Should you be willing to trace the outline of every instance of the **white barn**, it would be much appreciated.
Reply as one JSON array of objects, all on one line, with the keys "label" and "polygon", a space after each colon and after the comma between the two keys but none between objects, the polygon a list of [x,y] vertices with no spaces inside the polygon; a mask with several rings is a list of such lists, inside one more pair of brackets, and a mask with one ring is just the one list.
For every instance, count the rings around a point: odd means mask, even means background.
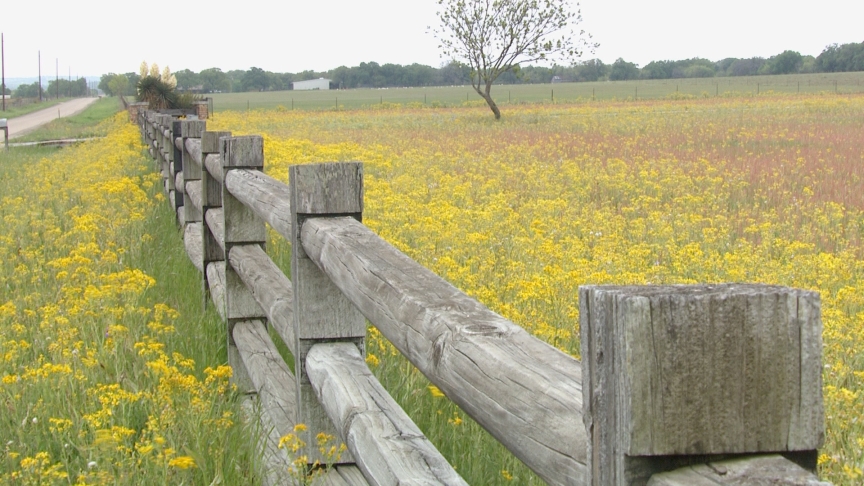
[{"label": "white barn", "polygon": [[317,79],[302,81],[293,82],[293,90],[329,90],[331,80],[326,78]]}]

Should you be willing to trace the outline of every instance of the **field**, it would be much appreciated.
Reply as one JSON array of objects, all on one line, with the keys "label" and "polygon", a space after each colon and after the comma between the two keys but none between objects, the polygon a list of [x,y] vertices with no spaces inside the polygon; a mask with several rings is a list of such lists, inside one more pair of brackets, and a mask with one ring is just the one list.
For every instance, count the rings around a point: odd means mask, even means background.
[{"label": "field", "polygon": [[[525,103],[560,103],[585,102],[593,100],[640,100],[664,98],[687,98],[752,96],[769,92],[788,93],[817,93],[821,92],[864,93],[864,72],[830,73],[740,77],[702,78],[579,83],[519,85],[498,85],[493,87],[492,94],[496,102],[504,106]],[[432,107],[473,105],[484,106],[483,102],[470,86],[370,89],[318,91],[292,91],[229,93],[206,95],[212,97],[214,112],[256,109],[313,110],[339,110],[395,104]]]},{"label": "field", "polygon": [[[415,259],[513,321],[574,356],[579,354],[577,288],[581,284],[638,283],[761,282],[818,290],[823,298],[825,391],[829,436],[820,459],[823,476],[838,484],[858,484],[864,465],[863,386],[864,374],[864,191],[864,140],[861,136],[864,96],[762,94],[757,96],[507,107],[500,123],[484,108],[391,108],[387,110],[327,112],[254,111],[219,114],[208,126],[241,134],[264,134],[266,171],[285,181],[289,162],[362,160],[366,165],[367,189],[364,222]],[[477,437],[474,425],[404,362],[372,331],[368,356],[380,379],[470,483],[491,484],[491,477],[529,482],[530,475],[482,438],[454,441],[455,434]],[[278,239],[267,247],[276,257],[287,255],[286,245]]]},{"label": "field", "polygon": [[98,117],[109,118],[93,129],[107,138],[59,150],[51,148],[13,148],[0,154],[0,344],[0,484],[210,484],[218,477],[227,484],[255,484],[247,431],[235,420],[239,409],[228,381],[231,371],[225,364],[225,336],[214,309],[201,316],[200,283],[177,238],[176,225],[159,188],[159,179],[143,156],[140,137],[125,115],[109,116],[96,106],[72,119],[79,128]]},{"label": "field", "polygon": [[[366,165],[366,224],[403,251],[482,302],[565,352],[579,356],[577,287],[584,284],[629,283],[761,282],[818,290],[822,296],[827,440],[819,459],[821,476],[839,485],[861,484],[864,461],[864,196],[863,95],[820,90],[813,94],[783,94],[774,88],[767,93],[666,99],[505,105],[500,123],[482,106],[385,105],[362,110],[219,110],[207,129],[264,135],[266,172],[286,181],[289,163],[359,160]],[[0,419],[0,482],[19,484],[134,482],[151,484],[257,484],[253,460],[227,379],[223,333],[211,305],[202,317],[199,282],[191,263],[186,261],[167,206],[133,128],[117,117],[105,126],[109,138],[65,150],[0,153],[0,212],[5,228],[0,238],[0,264],[6,280],[0,288],[0,395],[5,410]],[[542,484],[397,354],[393,347],[370,327],[366,361],[407,412],[470,484]],[[291,248],[275,236],[267,250],[287,270]]]}]

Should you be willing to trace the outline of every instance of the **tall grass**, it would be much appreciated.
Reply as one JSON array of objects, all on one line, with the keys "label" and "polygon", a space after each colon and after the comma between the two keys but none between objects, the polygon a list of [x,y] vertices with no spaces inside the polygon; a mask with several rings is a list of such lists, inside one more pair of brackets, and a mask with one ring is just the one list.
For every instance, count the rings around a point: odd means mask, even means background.
[{"label": "tall grass", "polygon": [[[513,106],[498,123],[482,107],[429,109],[405,107],[371,111],[321,112],[274,111],[219,113],[209,128],[265,136],[265,171],[286,181],[288,163],[360,160],[366,165],[366,224],[407,254],[501,314],[568,353],[578,357],[578,286],[586,284],[757,282],[811,289],[822,294],[827,440],[819,459],[821,475],[837,484],[859,484],[864,466],[864,433],[860,410],[864,410],[864,263],[864,140],[859,136],[864,107],[863,95],[778,95],[754,96]],[[376,332],[370,329],[367,360],[381,381],[470,484],[530,483],[536,480],[437,391]],[[285,241],[270,241],[267,251],[286,256]]]},{"label": "tall grass", "polygon": [[232,371],[225,364],[225,331],[212,310],[202,312],[199,279],[183,253],[180,237],[152,167],[144,159],[137,131],[120,113],[95,129],[107,138],[65,149],[12,149],[0,158],[0,217],[5,227],[0,239],[0,393],[4,407],[0,420],[0,484],[258,484],[250,435],[239,419],[239,405],[228,379]]}]

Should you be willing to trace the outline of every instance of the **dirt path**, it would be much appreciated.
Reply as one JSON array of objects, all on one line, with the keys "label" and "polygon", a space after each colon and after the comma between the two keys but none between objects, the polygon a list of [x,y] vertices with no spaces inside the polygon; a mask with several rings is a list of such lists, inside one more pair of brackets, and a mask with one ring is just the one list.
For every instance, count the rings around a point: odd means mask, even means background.
[{"label": "dirt path", "polygon": [[35,112],[13,118],[8,119],[9,140],[22,135],[23,135],[55,119],[74,115],[80,112],[99,98],[91,97],[88,98],[78,98]]}]

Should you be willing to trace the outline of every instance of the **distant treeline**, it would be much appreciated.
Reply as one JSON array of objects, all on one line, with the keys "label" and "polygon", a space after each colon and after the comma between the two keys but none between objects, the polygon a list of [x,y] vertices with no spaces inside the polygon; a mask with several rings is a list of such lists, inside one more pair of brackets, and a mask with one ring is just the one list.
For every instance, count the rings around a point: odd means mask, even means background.
[{"label": "distant treeline", "polygon": [[[864,42],[829,46],[817,57],[802,55],[798,52],[789,50],[768,58],[727,58],[716,62],[700,58],[675,61],[653,61],[642,67],[620,58],[610,65],[595,58],[572,66],[539,67],[535,66],[517,67],[498,78],[498,84],[520,84],[562,82],[583,82],[646,79],[695,78],[776,74],[864,71]],[[332,87],[339,89],[462,85],[470,83],[470,69],[462,63],[452,61],[437,68],[418,64],[407,65],[366,63],[353,67],[341,66],[326,72],[274,73],[255,67],[248,70],[235,70],[224,72],[218,68],[206,69],[198,73],[186,69],[174,72],[179,90],[205,93],[291,90],[293,82],[321,78],[330,78]],[[138,73],[125,73],[129,81],[124,94],[133,95],[139,77]],[[115,74],[102,75],[99,88],[108,94],[114,94],[108,84]]]},{"label": "distant treeline", "polygon": [[[80,97],[89,95],[88,90],[88,84],[85,78],[80,78],[74,81],[63,79],[58,79],[50,80],[47,88],[42,87],[42,98],[68,97]],[[33,83],[20,85],[11,93],[14,97],[25,98],[40,98],[39,88],[40,90],[39,81]]]}]

